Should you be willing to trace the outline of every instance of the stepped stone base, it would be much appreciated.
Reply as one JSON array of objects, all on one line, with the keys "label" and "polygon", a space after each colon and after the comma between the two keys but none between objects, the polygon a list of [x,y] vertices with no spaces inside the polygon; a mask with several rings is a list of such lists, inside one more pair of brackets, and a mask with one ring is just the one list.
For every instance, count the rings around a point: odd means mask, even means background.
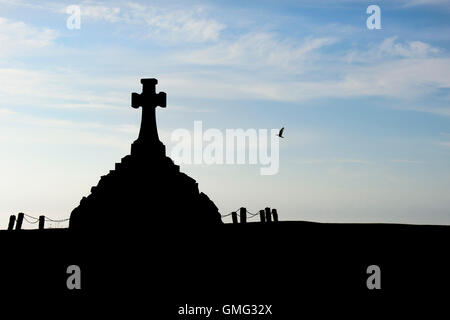
[{"label": "stepped stone base", "polygon": [[222,223],[220,213],[214,203],[203,193],[199,192],[198,185],[196,181],[180,171],[179,166],[174,164],[172,160],[165,155],[165,146],[161,143],[152,148],[136,140],[132,146],[132,153],[126,156],[106,175],[102,176],[97,186],[91,187],[91,194],[81,200],[80,205],[72,211],[70,221],[70,229],[77,230],[102,229],[107,228],[116,229],[136,227],[153,227],[157,225],[205,225]]}]

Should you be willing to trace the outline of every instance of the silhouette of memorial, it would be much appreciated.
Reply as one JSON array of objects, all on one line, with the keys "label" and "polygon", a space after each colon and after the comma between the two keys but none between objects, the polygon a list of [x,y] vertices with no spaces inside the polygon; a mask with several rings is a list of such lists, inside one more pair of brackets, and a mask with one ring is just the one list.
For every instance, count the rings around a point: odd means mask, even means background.
[{"label": "silhouette of memorial", "polygon": [[133,226],[147,226],[168,225],[175,226],[194,225],[198,226],[216,224],[222,224],[221,216],[213,201],[205,194],[199,191],[197,182],[193,179],[180,171],[178,166],[167,156],[165,146],[159,139],[157,129],[155,111],[156,107],[166,108],[166,94],[162,92],[156,93],[157,79],[141,79],[142,87],[142,94],[132,93],[131,104],[133,108],[142,107],[142,115],[140,131],[137,140],[131,145],[131,154],[126,156],[106,175],[102,176],[97,186],[91,187],[91,194],[81,200],[79,205],[71,212],[69,228],[73,230],[82,231],[105,229],[117,230],[125,228],[124,223]]}]

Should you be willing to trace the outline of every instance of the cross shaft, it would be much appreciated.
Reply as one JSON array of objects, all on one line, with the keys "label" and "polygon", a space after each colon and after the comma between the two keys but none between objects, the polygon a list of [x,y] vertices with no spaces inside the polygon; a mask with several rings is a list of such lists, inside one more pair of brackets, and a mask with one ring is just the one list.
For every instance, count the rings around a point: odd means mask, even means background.
[{"label": "cross shaft", "polygon": [[131,100],[131,106],[134,108],[142,107],[142,115],[140,131],[137,142],[144,143],[149,145],[158,143],[161,144],[158,136],[155,112],[156,107],[161,106],[159,107],[166,108],[166,93],[162,92],[156,93],[156,84],[158,83],[157,79],[151,78],[146,79],[141,79],[142,89],[142,93],[132,93]]}]

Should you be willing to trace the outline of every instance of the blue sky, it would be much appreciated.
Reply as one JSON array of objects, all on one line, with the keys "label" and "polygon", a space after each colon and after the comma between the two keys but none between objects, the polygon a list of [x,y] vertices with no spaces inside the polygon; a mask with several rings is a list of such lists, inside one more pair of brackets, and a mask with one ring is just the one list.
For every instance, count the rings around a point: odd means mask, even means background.
[{"label": "blue sky", "polygon": [[[157,111],[161,139],[170,151],[172,131],[181,127],[192,131],[194,120],[203,120],[203,128],[286,128],[286,138],[280,143],[280,172],[273,176],[260,176],[258,165],[186,165],[181,168],[198,181],[200,189],[213,199],[223,215],[243,205],[253,212],[267,206],[277,207],[281,219],[329,222],[385,222],[450,224],[450,54],[450,2],[437,0],[387,1],[256,1],[243,4],[239,1],[117,1],[45,2],[0,0],[0,224],[6,227],[9,215],[22,211],[36,216],[41,214],[64,219],[103,174],[107,173],[128,151],[139,130],[140,112],[129,107],[131,91],[140,91],[140,77],[159,78],[158,90],[168,93],[168,109]],[[366,9],[371,3],[381,7],[381,30],[368,30]],[[81,7],[81,29],[68,30],[66,7],[72,3]]]}]

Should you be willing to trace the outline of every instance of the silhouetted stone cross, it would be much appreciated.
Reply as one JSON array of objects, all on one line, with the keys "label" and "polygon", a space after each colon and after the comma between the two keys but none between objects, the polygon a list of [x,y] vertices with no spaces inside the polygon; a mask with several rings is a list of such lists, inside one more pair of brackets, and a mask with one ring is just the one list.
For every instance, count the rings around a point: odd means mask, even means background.
[{"label": "silhouetted stone cross", "polygon": [[141,79],[141,83],[143,86],[141,94],[136,93],[132,93],[131,102],[131,106],[134,108],[142,107],[142,116],[139,136],[136,142],[142,143],[150,146],[162,144],[159,139],[157,129],[155,113],[156,106],[166,108],[166,93],[162,92],[156,93],[156,84],[158,83],[157,79],[151,78],[147,79]]}]

